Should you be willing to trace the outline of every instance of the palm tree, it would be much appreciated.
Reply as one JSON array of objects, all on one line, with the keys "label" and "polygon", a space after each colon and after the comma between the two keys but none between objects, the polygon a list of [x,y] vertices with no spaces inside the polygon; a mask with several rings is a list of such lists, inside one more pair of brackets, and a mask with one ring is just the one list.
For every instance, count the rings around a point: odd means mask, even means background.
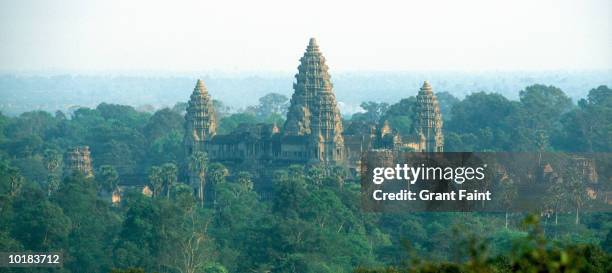
[{"label": "palm tree", "polygon": [[165,184],[167,191],[167,197],[169,200],[170,196],[171,188],[177,181],[177,174],[178,170],[177,166],[173,163],[166,163],[162,165],[162,173],[164,178]]},{"label": "palm tree", "polygon": [[62,163],[62,158],[60,153],[56,150],[50,149],[44,150],[44,156],[43,160],[45,167],[47,171],[47,190],[48,196],[59,187],[59,179],[57,174],[57,170],[58,170]]},{"label": "palm tree", "polygon": [[12,168],[12,167],[8,169],[8,177],[10,182],[10,186],[9,193],[11,197],[15,197],[19,192],[21,188],[24,181],[24,177],[20,174],[20,171],[16,168]]},{"label": "palm tree", "polygon": [[208,168],[208,170],[207,174],[210,178],[210,182],[212,183],[213,195],[213,202],[216,202],[216,190],[218,186],[219,185],[225,182],[227,176],[229,176],[229,170],[223,165],[219,163],[212,163]]},{"label": "palm tree", "polygon": [[536,131],[535,140],[535,145],[537,146],[538,152],[538,166],[540,166],[541,165],[542,155],[543,152],[549,144],[549,138],[547,134],[544,130],[538,130]]},{"label": "palm tree", "polygon": [[54,172],[61,165],[62,159],[60,153],[56,150],[50,149],[48,149],[44,151],[44,162],[46,169],[50,172]]},{"label": "palm tree", "polygon": [[116,189],[118,185],[118,182],[119,176],[116,170],[113,166],[109,165],[104,165],[100,167],[100,171],[99,177],[102,184],[102,188],[106,190],[110,193],[112,194]]},{"label": "palm tree", "polygon": [[325,171],[324,167],[320,166],[312,166],[308,171],[308,178],[313,185],[317,187],[320,187],[322,183],[323,179],[325,175]]},{"label": "palm tree", "polygon": [[516,185],[511,178],[505,178],[500,181],[501,185],[501,200],[505,210],[505,227],[507,230],[509,221],[508,222],[509,210],[512,205],[518,194],[518,190]]},{"label": "palm tree", "polygon": [[242,171],[238,173],[237,181],[240,186],[240,189],[244,192],[252,191],[253,189],[252,175],[248,172],[244,171]]},{"label": "palm tree", "polygon": [[198,198],[200,202],[201,207],[205,206],[204,205],[205,186],[206,182],[205,179],[207,167],[208,160],[206,152],[198,151],[193,153],[189,159],[188,166],[190,173],[197,175],[199,184],[198,187]]},{"label": "palm tree", "polygon": [[149,171],[148,178],[151,184],[153,192],[153,196],[159,196],[162,190],[164,183],[163,171],[161,167],[157,166],[153,166]]},{"label": "palm tree", "polygon": [[343,188],[344,184],[345,181],[348,175],[346,169],[340,166],[333,166],[331,170],[331,174],[335,179],[338,185],[337,186],[341,189]]},{"label": "palm tree", "polygon": [[563,177],[563,182],[565,186],[569,199],[575,207],[576,211],[575,224],[578,225],[580,221],[579,213],[581,208],[585,205],[588,199],[586,188],[582,178],[580,176],[581,173],[579,171],[574,165],[570,167],[566,168]]},{"label": "palm tree", "polygon": [[563,202],[566,198],[566,192],[564,188],[563,181],[558,179],[554,179],[547,190],[547,196],[545,200],[547,206],[554,210],[555,218],[555,227],[558,223],[558,214],[565,202]]},{"label": "palm tree", "polygon": [[58,190],[60,185],[60,178],[55,175],[51,175],[50,173],[47,178],[47,190],[48,196],[52,195],[50,194]]}]

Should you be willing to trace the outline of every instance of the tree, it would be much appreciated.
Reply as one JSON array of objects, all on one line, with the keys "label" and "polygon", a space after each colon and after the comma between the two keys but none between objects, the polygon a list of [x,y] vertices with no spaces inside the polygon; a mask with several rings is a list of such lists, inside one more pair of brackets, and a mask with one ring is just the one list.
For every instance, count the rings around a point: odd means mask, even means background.
[{"label": "tree", "polygon": [[247,113],[236,113],[220,119],[218,130],[217,134],[227,134],[231,132],[237,128],[241,124],[257,124],[257,118],[253,114]]},{"label": "tree", "polygon": [[213,107],[215,111],[215,115],[217,119],[220,119],[226,116],[227,116],[231,109],[231,107],[226,105],[221,101],[219,100],[213,99]]},{"label": "tree", "polygon": [[198,202],[194,196],[194,190],[192,186],[182,183],[177,183],[173,189],[173,199],[171,202],[178,208],[181,213],[187,211],[194,210],[197,203]]},{"label": "tree", "polygon": [[150,114],[146,113],[139,112],[131,106],[114,104],[101,103],[95,108],[100,114],[103,117],[107,120],[112,120],[117,121],[121,124],[131,126],[136,125],[139,129],[146,124],[146,120],[150,118]]},{"label": "tree", "polygon": [[316,186],[314,187],[319,187],[322,185],[324,176],[325,176],[325,170],[323,166],[318,166],[314,165],[316,166],[311,166],[308,170],[308,175],[307,177],[311,185]]},{"label": "tree", "polygon": [[229,171],[225,166],[220,163],[214,162],[216,163],[211,163],[208,169],[209,169],[208,175],[212,184],[214,185],[224,183],[227,176],[229,176]]},{"label": "tree", "polygon": [[353,119],[357,120],[361,120],[370,123],[378,124],[389,108],[389,103],[379,103],[371,101],[363,102],[360,106],[365,112],[361,114],[354,114]]},{"label": "tree", "polygon": [[66,177],[62,182],[60,189],[54,194],[53,199],[62,209],[65,215],[69,217],[71,221],[71,231],[68,240],[68,245],[71,247],[66,248],[66,256],[71,257],[71,259],[64,261],[64,267],[74,272],[78,271],[85,272],[105,272],[109,271],[112,264],[112,257],[106,254],[111,252],[111,244],[107,243],[113,241],[117,234],[120,223],[120,217],[111,211],[111,207],[108,202],[104,202],[98,199],[96,185],[91,179],[78,172]]},{"label": "tree", "polygon": [[64,247],[71,229],[71,220],[65,215],[60,207],[54,203],[48,201],[45,197],[43,192],[30,186],[15,202],[14,207],[16,213],[13,222],[13,234],[27,249],[31,249],[39,251],[51,250],[54,248]]},{"label": "tree", "polygon": [[183,135],[182,131],[173,130],[168,132],[164,135],[156,139],[149,144],[148,161],[152,164],[161,164],[165,162],[182,162],[184,154],[183,147]]},{"label": "tree", "polygon": [[173,163],[166,163],[162,165],[162,175],[164,179],[165,185],[167,192],[167,199],[171,198],[170,197],[171,188],[177,183],[177,176],[178,170],[177,166]]},{"label": "tree", "polygon": [[225,166],[220,163],[215,162],[215,163],[210,164],[208,171],[209,180],[211,183],[213,191],[213,202],[216,202],[217,191],[217,187],[226,182],[227,175],[228,177],[229,175],[229,171]]},{"label": "tree", "polygon": [[185,114],[187,107],[188,104],[185,102],[177,102],[172,108],[171,110],[176,113],[182,116],[183,115]]},{"label": "tree", "polygon": [[566,191],[565,191],[562,179],[556,179],[552,182],[547,190],[547,194],[545,202],[546,205],[552,208],[555,215],[555,225],[559,224],[558,223],[558,215],[563,206],[567,202],[563,202],[567,197]]},{"label": "tree", "polygon": [[97,178],[99,179],[102,189],[106,190],[107,192],[112,194],[117,188],[118,186],[119,175],[114,167],[110,165],[101,165],[99,171]]},{"label": "tree", "polygon": [[600,86],[597,88],[590,90],[587,99],[580,100],[578,104],[581,110],[585,112],[588,118],[587,125],[587,134],[586,138],[590,149],[588,151],[612,151],[612,137],[610,137],[610,133],[612,130],[612,125],[610,122],[612,115],[612,89],[606,86]]},{"label": "tree", "polygon": [[49,113],[44,111],[33,111],[22,113],[16,121],[9,124],[6,129],[7,136],[15,139],[24,138],[31,136],[37,136],[41,137],[45,135],[48,131],[56,125],[56,121],[53,116]]},{"label": "tree", "polygon": [[585,183],[583,180],[582,173],[577,167],[571,163],[564,169],[562,178],[565,186],[565,190],[569,199],[575,207],[575,224],[578,225],[580,221],[580,209],[584,207],[589,198],[587,194]]},{"label": "tree", "polygon": [[10,166],[7,170],[8,177],[9,183],[9,194],[12,198],[18,195],[25,179],[24,178],[20,173],[19,169],[11,167]]},{"label": "tree", "polygon": [[302,165],[297,165],[293,164],[295,165],[290,165],[288,168],[288,174],[290,178],[299,179],[304,179],[304,166]]},{"label": "tree", "polygon": [[144,133],[148,140],[152,142],[165,135],[173,131],[183,131],[182,124],[184,123],[184,119],[182,115],[174,111],[167,108],[165,108],[155,112],[148,121],[143,129]]},{"label": "tree", "polygon": [[56,150],[52,149],[46,149],[44,153],[44,163],[47,170],[51,173],[55,172],[57,169],[61,166],[62,160],[61,154]]},{"label": "tree", "polygon": [[198,199],[202,208],[204,205],[205,194],[206,176],[208,162],[208,158],[206,153],[201,151],[197,151],[191,155],[189,159],[188,165],[191,175],[196,175],[198,179],[198,184],[197,189]]},{"label": "tree", "polygon": [[273,211],[285,217],[294,216],[300,208],[300,204],[302,201],[308,194],[306,187],[306,182],[303,173],[303,167],[298,165],[290,165],[288,176],[281,173],[277,173],[274,183],[274,188]]},{"label": "tree", "polygon": [[509,221],[508,222],[509,210],[512,206],[512,205],[518,194],[518,188],[514,182],[511,178],[507,178],[500,181],[501,191],[501,201],[503,206],[505,210],[505,227],[507,230]]},{"label": "tree", "polygon": [[340,189],[343,189],[345,181],[348,175],[346,168],[345,168],[341,166],[332,166],[330,170],[330,177],[329,177],[334,183],[335,184],[331,186],[334,186]]},{"label": "tree", "polygon": [[454,105],[460,102],[460,100],[448,92],[437,92],[436,95],[438,103],[439,103],[440,111],[444,120],[450,120],[452,115],[451,111]]},{"label": "tree", "polygon": [[540,167],[541,163],[542,154],[549,144],[549,139],[548,135],[545,131],[541,130],[537,130],[535,133],[535,139],[534,141],[538,151],[538,167],[539,165]]},{"label": "tree", "polygon": [[252,175],[248,172],[243,171],[238,173],[237,179],[237,183],[239,184],[242,191],[243,192],[249,192],[253,190],[253,188]]},{"label": "tree", "polygon": [[160,195],[162,190],[164,186],[164,175],[163,170],[160,166],[154,166],[150,168],[148,175],[149,183],[150,181],[153,193],[153,196],[156,197]]},{"label": "tree", "polygon": [[409,135],[414,133],[413,128],[413,118],[415,114],[416,100],[415,96],[411,96],[411,97],[399,100],[399,102],[389,106],[387,110],[384,114],[380,121],[387,120],[392,128],[396,130],[403,135]]},{"label": "tree", "polygon": [[477,92],[469,95],[463,100],[457,103],[452,107],[450,120],[446,123],[445,133],[448,137],[449,151],[482,151],[486,150],[509,151],[512,147],[515,140],[511,137],[512,132],[516,129],[517,124],[513,121],[518,112],[518,104],[507,99],[501,95],[493,93]]},{"label": "tree", "polygon": [[161,204],[164,199],[158,198],[148,198],[137,192],[128,192],[124,202],[126,210],[118,237],[114,246],[113,253],[114,265],[122,268],[137,267],[147,269],[147,272],[153,272],[158,258],[158,249],[161,244],[159,236],[161,230],[159,223],[161,215]]},{"label": "tree", "polygon": [[126,269],[112,269],[110,273],[146,273],[143,269],[139,268],[130,268]]},{"label": "tree", "polygon": [[62,163],[62,157],[60,153],[56,150],[51,149],[47,149],[44,153],[44,159],[43,159],[45,167],[47,170],[47,195],[50,196],[52,192],[53,192],[59,188],[59,174],[57,173]]},{"label": "tree", "polygon": [[590,90],[586,99],[581,99],[578,103],[578,107],[563,115],[561,119],[562,127],[557,131],[553,140],[557,147],[564,150],[586,152],[610,152],[612,149],[612,137],[609,136],[612,129],[612,125],[609,121],[612,116],[612,90],[606,86],[599,86],[598,88]]},{"label": "tree", "polygon": [[556,87],[537,84],[526,87],[525,90],[519,91],[519,96],[522,107],[526,112],[528,118],[526,120],[528,129],[542,129],[547,131],[551,129],[554,124],[558,121],[561,116],[561,114],[569,110],[572,105],[571,100],[562,90]]},{"label": "tree", "polygon": [[193,208],[187,212],[179,227],[179,235],[172,243],[171,247],[175,251],[171,251],[168,256],[168,260],[165,264],[169,267],[174,269],[181,273],[198,273],[206,264],[210,258],[208,243],[209,239],[207,234],[209,225],[211,221],[210,218],[204,220]]},{"label": "tree", "polygon": [[284,95],[276,93],[269,93],[260,98],[259,99],[259,104],[256,109],[256,116],[261,120],[265,120],[271,115],[280,115],[285,116],[288,108],[288,103],[289,99]]}]

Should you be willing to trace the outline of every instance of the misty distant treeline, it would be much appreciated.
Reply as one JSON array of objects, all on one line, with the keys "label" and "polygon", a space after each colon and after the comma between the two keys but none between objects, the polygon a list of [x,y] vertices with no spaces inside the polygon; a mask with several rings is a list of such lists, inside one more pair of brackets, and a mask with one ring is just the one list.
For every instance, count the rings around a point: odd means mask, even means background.
[{"label": "misty distant treeline", "polygon": [[[222,101],[228,106],[236,110],[258,103],[256,99],[272,92],[289,96],[292,92],[293,72],[282,73],[219,75],[214,74],[190,75],[183,76],[174,74],[164,75],[115,76],[107,75],[51,75],[39,76],[26,74],[18,75],[7,74],[0,76],[0,111],[5,114],[14,115],[33,110],[56,111],[70,112],[81,107],[93,107],[103,102],[129,105],[145,111],[150,111],[173,105],[177,102],[187,100],[195,84],[195,79],[199,77],[204,79],[214,99]],[[361,111],[360,103],[364,101],[378,101],[390,103],[415,94],[423,80],[430,80],[436,92],[447,92],[460,99],[470,93],[482,91],[499,93],[511,99],[517,99],[517,91],[528,85],[544,82],[559,87],[573,100],[585,97],[590,87],[602,85],[612,86],[612,73],[608,71],[556,72],[360,72],[350,72],[336,73],[332,70],[332,80],[342,114],[350,114]]]}]

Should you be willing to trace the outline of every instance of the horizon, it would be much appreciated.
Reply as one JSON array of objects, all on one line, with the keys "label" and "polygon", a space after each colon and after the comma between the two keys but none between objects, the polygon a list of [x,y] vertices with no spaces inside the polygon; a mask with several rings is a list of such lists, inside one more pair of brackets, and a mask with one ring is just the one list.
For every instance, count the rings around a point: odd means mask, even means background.
[{"label": "horizon", "polygon": [[[42,110],[52,112],[59,110],[66,111],[75,106],[94,108],[101,103],[128,105],[137,108],[149,105],[158,110],[186,100],[194,87],[196,79],[200,78],[204,80],[212,97],[232,108],[234,112],[257,104],[260,97],[270,93],[277,93],[290,97],[293,92],[294,72],[266,74],[260,72],[252,74],[236,73],[232,74],[206,73],[178,74],[108,74],[4,75],[0,74],[0,86],[2,90],[0,102],[0,110],[5,114],[16,115],[33,110]],[[459,99],[463,99],[468,95],[478,92],[496,93],[515,101],[519,99],[519,92],[528,86],[535,84],[551,85],[559,88],[576,103],[580,99],[586,98],[588,91],[601,85],[612,86],[612,79],[608,70],[602,71],[543,71],[539,72],[519,71],[508,72],[490,71],[486,72],[452,71],[341,72],[332,72],[332,81],[341,112],[347,116],[364,110],[358,105],[366,101],[393,103],[416,94],[424,81],[428,79],[436,93],[445,92]]]}]

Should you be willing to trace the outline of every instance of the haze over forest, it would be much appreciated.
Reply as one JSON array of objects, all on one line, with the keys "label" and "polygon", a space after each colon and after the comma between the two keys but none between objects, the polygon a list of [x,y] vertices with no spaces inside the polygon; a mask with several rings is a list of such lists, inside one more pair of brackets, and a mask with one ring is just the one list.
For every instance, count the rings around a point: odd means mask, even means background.
[{"label": "haze over forest", "polygon": [[[0,2],[0,112],[11,115],[38,109],[50,111],[75,109],[79,106],[93,107],[102,102],[130,105],[140,109],[157,109],[187,100],[197,78],[204,78],[214,99],[221,101],[235,111],[257,103],[258,98],[272,92],[290,96],[299,59],[309,38],[316,37],[329,66],[341,112],[347,115],[358,111],[362,101],[395,102],[415,94],[424,80],[430,81],[435,92],[447,92],[459,98],[474,92],[498,92],[511,99],[517,99],[519,91],[531,84],[556,85],[573,99],[583,98],[592,87],[612,84],[611,20],[611,2],[607,0],[574,1],[570,0],[460,1],[355,1],[348,5],[341,1],[311,0],[308,5],[296,5],[287,1],[202,1],[156,2],[137,0],[127,2],[112,0],[90,2],[67,0],[58,5],[53,1]],[[316,20],[306,19],[315,14]]]},{"label": "haze over forest", "polygon": [[[165,107],[172,107],[175,103],[187,101],[198,77],[204,79],[213,98],[221,101],[234,112],[257,103],[258,99],[266,94],[274,92],[290,97],[293,91],[292,85],[294,72],[265,72],[223,73],[219,72],[181,73],[143,73],[129,72],[131,73],[67,74],[35,73],[7,74],[0,75],[0,111],[5,114],[14,115],[33,110],[58,111],[69,112],[80,107],[94,107],[102,102],[129,105],[146,112]],[[586,96],[589,89],[601,85],[612,86],[612,70],[572,71],[480,71],[434,71],[368,72],[362,71],[333,73],[333,64],[330,64],[335,91],[341,112],[346,116],[363,110],[358,106],[365,101],[394,103],[403,98],[415,95],[424,80],[428,80],[436,92],[447,92],[459,98],[474,92],[484,91],[490,93],[499,93],[510,99],[517,99],[519,91],[526,86],[537,83],[559,87],[575,101]]]}]

